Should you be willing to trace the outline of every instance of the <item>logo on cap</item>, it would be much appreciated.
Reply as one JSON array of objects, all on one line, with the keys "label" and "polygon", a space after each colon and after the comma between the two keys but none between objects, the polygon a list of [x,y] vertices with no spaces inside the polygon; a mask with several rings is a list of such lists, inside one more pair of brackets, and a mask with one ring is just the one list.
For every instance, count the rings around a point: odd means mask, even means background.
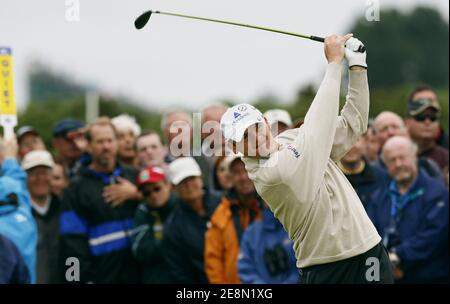
[{"label": "logo on cap", "polygon": [[238,109],[241,113],[242,112],[247,110],[247,107],[244,105],[242,105],[238,107]]},{"label": "logo on cap", "polygon": [[234,112],[234,119],[238,118],[241,114],[236,112]]},{"label": "logo on cap", "polygon": [[150,176],[149,175],[148,171],[144,170],[146,171],[142,171],[140,174],[140,179],[142,182],[148,180]]}]

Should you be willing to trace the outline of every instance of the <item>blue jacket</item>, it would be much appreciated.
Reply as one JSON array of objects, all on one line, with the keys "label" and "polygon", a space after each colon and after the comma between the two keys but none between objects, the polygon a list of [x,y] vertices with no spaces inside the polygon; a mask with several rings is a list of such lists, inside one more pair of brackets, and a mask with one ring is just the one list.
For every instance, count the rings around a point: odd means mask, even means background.
[{"label": "blue jacket", "polygon": [[424,171],[420,170],[419,174],[409,191],[403,195],[398,194],[396,183],[392,181],[389,187],[381,189],[375,192],[368,209],[368,214],[382,237],[386,247],[390,250],[395,250],[400,259],[404,277],[400,282],[411,283],[421,283],[447,281],[449,276],[449,249],[448,245],[449,235],[449,213],[448,190],[441,182],[428,176]]},{"label": "blue jacket", "polygon": [[0,206],[0,233],[9,239],[15,244],[22,256],[30,272],[31,283],[35,283],[36,277],[36,259],[37,233],[37,227],[32,215],[30,199],[26,184],[26,174],[15,159],[6,159],[1,163],[0,186],[0,201],[4,202],[8,200],[8,195],[14,193],[17,197],[18,205],[6,205]]},{"label": "blue jacket", "polygon": [[25,284],[30,283],[29,271],[23,260],[22,256],[13,242],[12,242],[5,237],[0,234],[0,284]]},{"label": "blue jacket", "polygon": [[264,284],[280,284],[299,283],[299,278],[298,270],[296,267],[296,260],[293,248],[293,244],[280,222],[276,219],[269,208],[264,208],[262,221],[255,222],[249,226],[242,236],[240,247],[240,254],[238,260],[238,273],[241,283]]}]

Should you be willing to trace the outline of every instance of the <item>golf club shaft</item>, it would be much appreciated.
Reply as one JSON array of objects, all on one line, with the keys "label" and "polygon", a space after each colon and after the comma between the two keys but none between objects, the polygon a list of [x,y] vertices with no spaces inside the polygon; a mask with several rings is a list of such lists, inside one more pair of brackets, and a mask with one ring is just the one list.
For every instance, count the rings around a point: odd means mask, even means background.
[{"label": "golf club shaft", "polygon": [[280,30],[252,25],[235,22],[209,18],[199,17],[187,15],[174,13],[158,11],[153,11],[153,13],[158,14],[173,16],[192,19],[207,21],[232,25],[244,27],[251,28],[283,34],[303,38],[308,39],[320,42],[324,42],[324,38],[315,36],[310,36],[297,33]]}]

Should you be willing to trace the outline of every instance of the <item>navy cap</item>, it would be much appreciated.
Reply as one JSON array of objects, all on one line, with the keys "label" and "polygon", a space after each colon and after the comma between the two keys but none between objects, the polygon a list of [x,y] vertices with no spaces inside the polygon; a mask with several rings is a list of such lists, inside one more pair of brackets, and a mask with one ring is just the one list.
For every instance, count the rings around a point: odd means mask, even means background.
[{"label": "navy cap", "polygon": [[65,137],[68,133],[79,129],[84,127],[84,124],[80,121],[76,119],[68,118],[69,119],[65,119],[58,122],[53,129],[53,137],[58,137],[63,136]]}]

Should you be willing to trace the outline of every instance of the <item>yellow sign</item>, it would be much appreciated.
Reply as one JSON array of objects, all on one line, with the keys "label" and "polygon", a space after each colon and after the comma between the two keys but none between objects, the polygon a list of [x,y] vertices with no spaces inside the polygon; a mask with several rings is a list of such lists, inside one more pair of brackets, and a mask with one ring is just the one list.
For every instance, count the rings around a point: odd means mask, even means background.
[{"label": "yellow sign", "polygon": [[0,115],[16,115],[16,108],[14,99],[13,80],[12,54],[11,48],[0,47]]}]

